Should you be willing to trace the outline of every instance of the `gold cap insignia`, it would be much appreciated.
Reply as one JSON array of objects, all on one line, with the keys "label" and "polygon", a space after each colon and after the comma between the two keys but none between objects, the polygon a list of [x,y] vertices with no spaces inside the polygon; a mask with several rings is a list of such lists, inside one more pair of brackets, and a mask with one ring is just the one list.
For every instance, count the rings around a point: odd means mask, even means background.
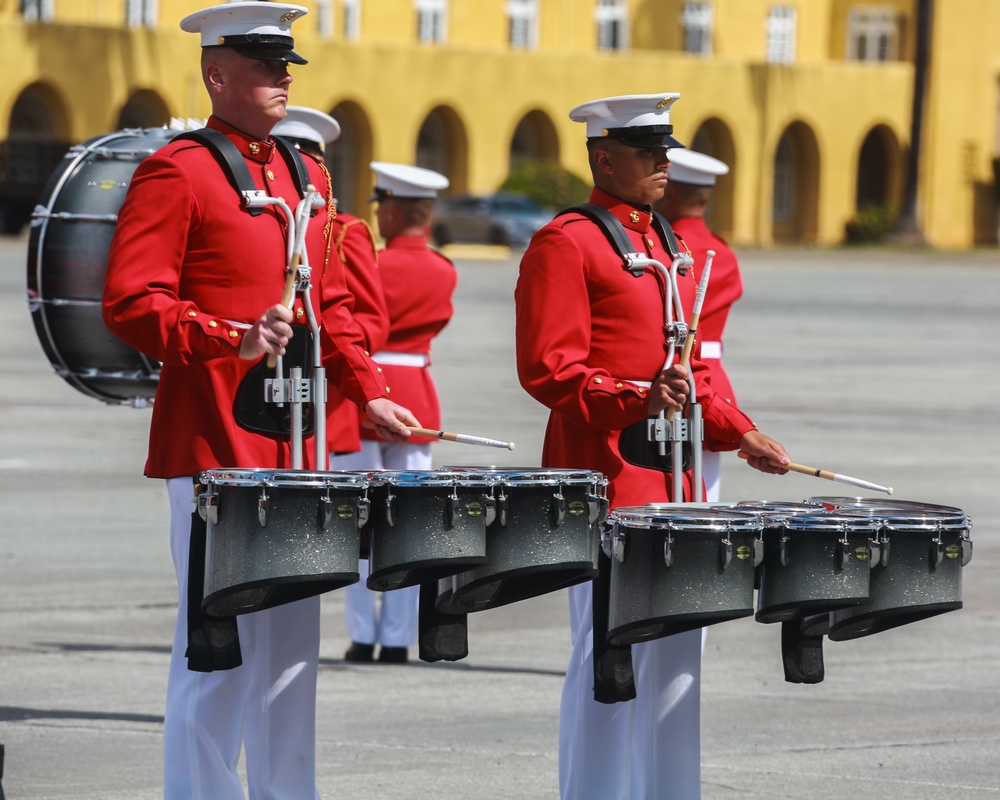
[{"label": "gold cap insignia", "polygon": [[285,22],[292,21],[298,16],[299,12],[297,11],[289,11],[281,16],[278,21]]},{"label": "gold cap insignia", "polygon": [[630,212],[629,217],[632,222],[635,223],[639,222],[640,214],[634,210]]},{"label": "gold cap insignia", "polygon": [[670,105],[673,98],[671,97],[667,97],[657,103],[656,106],[657,109],[661,109],[666,107]]}]

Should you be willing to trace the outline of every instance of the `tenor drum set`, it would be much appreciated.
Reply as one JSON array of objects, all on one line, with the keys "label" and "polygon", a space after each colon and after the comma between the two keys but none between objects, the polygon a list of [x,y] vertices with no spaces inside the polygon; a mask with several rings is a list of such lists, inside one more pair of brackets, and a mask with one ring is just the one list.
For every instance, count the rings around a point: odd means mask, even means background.
[{"label": "tenor drum set", "polygon": [[[369,560],[368,588],[387,592],[414,585],[432,586],[435,606],[441,613],[458,615],[497,608],[589,581],[597,575],[602,554],[611,562],[608,643],[617,646],[639,643],[696,628],[752,616],[759,623],[798,623],[804,631],[839,641],[875,634],[962,607],[962,570],[972,557],[971,521],[961,509],[918,502],[852,497],[810,497],[803,501],[657,504],[609,509],[606,476],[590,470],[467,466],[428,471],[325,471],[213,468],[202,473],[196,506],[207,527],[202,610],[209,616],[228,617],[257,611],[338,589],[360,580],[359,560]],[[80,391],[105,402],[143,405],[154,400],[159,365],[123,344],[104,327],[99,305],[111,236],[131,174],[141,160],[171,139],[172,131],[155,129],[119,131],[73,147],[49,182],[33,217],[28,260],[28,302],[42,347],[57,373]]]}]

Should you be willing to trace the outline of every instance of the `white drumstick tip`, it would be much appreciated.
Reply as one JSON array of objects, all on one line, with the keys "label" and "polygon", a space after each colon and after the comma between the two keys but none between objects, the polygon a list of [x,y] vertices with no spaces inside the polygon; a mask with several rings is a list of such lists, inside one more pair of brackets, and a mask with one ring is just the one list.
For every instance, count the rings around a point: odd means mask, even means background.
[{"label": "white drumstick tip", "polygon": [[515,447],[515,443],[510,441],[507,445],[507,449],[512,451]]},{"label": "white drumstick tip", "polygon": [[893,488],[891,487],[887,487],[886,491],[887,495],[892,495],[893,493]]}]

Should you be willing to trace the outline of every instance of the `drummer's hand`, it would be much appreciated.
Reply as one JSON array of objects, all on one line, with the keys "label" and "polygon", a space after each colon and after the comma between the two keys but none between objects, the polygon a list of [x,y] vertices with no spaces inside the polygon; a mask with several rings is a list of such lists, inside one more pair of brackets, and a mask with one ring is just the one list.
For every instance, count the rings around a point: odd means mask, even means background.
[{"label": "drummer's hand", "polygon": [[775,474],[786,474],[789,470],[782,466],[776,466],[790,463],[790,459],[783,446],[778,442],[753,429],[742,436],[740,443],[739,455],[745,458],[750,466],[760,471]]},{"label": "drummer's hand", "polygon": [[401,442],[406,440],[410,434],[407,426],[419,427],[419,423],[409,410],[385,398],[377,398],[368,402],[365,408],[365,412],[375,425],[375,429],[380,438],[390,442]]},{"label": "drummer's hand", "polygon": [[292,311],[282,304],[276,304],[265,311],[244,335],[239,348],[239,358],[254,360],[265,354],[283,355],[287,344],[292,335],[291,323],[294,318]]},{"label": "drummer's hand", "polygon": [[651,416],[663,411],[672,410],[677,413],[682,410],[687,399],[689,391],[688,372],[687,368],[679,364],[675,364],[659,373],[650,388],[648,399],[648,411]]}]

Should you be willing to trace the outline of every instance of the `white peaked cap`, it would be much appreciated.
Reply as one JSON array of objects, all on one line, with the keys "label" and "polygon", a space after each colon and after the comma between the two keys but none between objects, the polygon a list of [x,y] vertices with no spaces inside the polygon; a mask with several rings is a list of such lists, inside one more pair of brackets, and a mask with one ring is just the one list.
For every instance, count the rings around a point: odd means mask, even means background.
[{"label": "white peaked cap", "polygon": [[339,137],[341,130],[339,123],[331,116],[315,109],[299,106],[286,106],[286,117],[276,124],[272,130],[273,134],[284,136],[294,139],[304,139],[315,143],[322,147],[334,141]]},{"label": "white peaked cap", "polygon": [[371,162],[370,167],[376,175],[375,195],[370,200],[378,200],[387,197],[410,198],[435,198],[440,190],[446,189],[450,182],[446,177],[434,171],[418,167],[401,164],[384,162]]},{"label": "white peaked cap", "polygon": [[202,47],[219,46],[232,47],[243,55],[264,60],[282,60],[297,63],[306,63],[304,59],[292,50],[293,42],[290,32],[291,22],[308,13],[308,9],[302,6],[273,2],[238,2],[213,6],[186,16],[180,23],[181,30],[200,33]]},{"label": "white peaked cap", "polygon": [[618,96],[591,101],[580,105],[568,112],[571,120],[585,123],[587,138],[610,137],[636,147],[684,147],[671,135],[673,131],[669,114],[671,105],[680,97],[680,93],[667,93]]},{"label": "white peaked cap", "polygon": [[704,186],[715,186],[716,178],[729,172],[729,168],[724,162],[702,153],[689,150],[680,150],[670,153],[669,181],[673,182]]}]

